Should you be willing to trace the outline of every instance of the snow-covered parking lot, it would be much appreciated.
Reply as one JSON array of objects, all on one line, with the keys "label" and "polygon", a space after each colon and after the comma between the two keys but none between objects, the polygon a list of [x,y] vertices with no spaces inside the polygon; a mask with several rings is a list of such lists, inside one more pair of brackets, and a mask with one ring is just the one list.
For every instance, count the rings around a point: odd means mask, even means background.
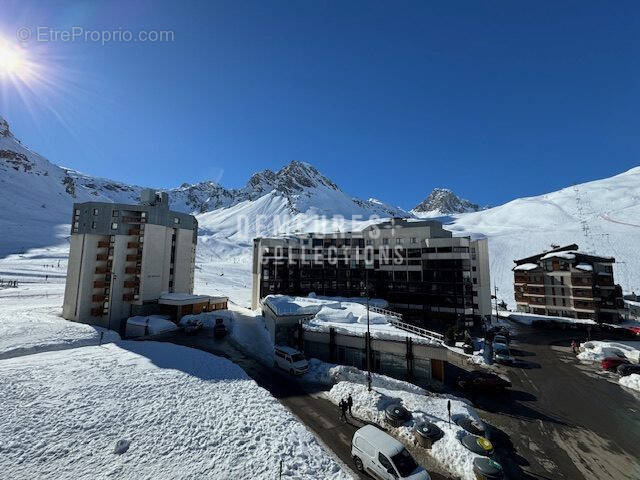
[{"label": "snow-covered parking lot", "polygon": [[[30,478],[47,479],[70,478],[161,478],[165,479],[186,478],[277,478],[281,459],[283,478],[350,478],[320,445],[313,435],[274,398],[246,375],[242,369],[229,361],[204,352],[174,345],[151,342],[121,342],[43,353],[0,361],[0,467],[4,478]],[[118,441],[128,447],[124,453],[113,453]]]}]

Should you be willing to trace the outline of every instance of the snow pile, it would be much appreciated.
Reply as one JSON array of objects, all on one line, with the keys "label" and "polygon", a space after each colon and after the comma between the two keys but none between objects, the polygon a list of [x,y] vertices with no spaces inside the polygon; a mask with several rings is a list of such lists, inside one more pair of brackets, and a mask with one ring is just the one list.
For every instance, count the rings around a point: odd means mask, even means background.
[{"label": "snow pile", "polygon": [[[377,424],[388,430],[390,434],[407,445],[413,445],[414,439],[413,425],[422,421],[429,421],[436,424],[443,431],[444,436],[434,444],[428,453],[445,469],[465,480],[474,480],[473,460],[478,456],[465,448],[459,440],[466,432],[454,423],[448,424],[447,402],[451,400],[451,412],[452,420],[462,415],[476,420],[480,420],[475,410],[464,401],[453,396],[434,394],[412,384],[377,374],[372,374],[372,392],[367,392],[366,373],[353,367],[331,365],[312,359],[309,373],[302,377],[308,380],[335,383],[329,392],[324,394],[332,403],[337,404],[351,394],[354,401],[352,412],[356,418]],[[385,420],[385,408],[391,404],[399,402],[412,413],[412,419],[399,428],[391,428]]]},{"label": "snow pile", "polygon": [[558,252],[551,252],[541,257],[541,260],[544,260],[554,258],[559,258],[567,260],[574,260],[575,258],[575,254],[574,252],[566,251],[560,251]]},{"label": "snow pile", "polygon": [[593,266],[588,264],[582,263],[578,264],[574,267],[576,268],[583,271],[593,271]]},{"label": "snow pile", "polygon": [[576,356],[579,360],[595,362],[599,362],[605,358],[619,356],[630,360],[637,363],[640,362],[640,341],[617,342],[605,341],[589,341],[584,343],[580,347],[580,353]]},{"label": "snow pile", "polygon": [[242,369],[229,361],[201,351],[164,343],[124,341],[120,343],[39,354],[0,362],[0,410],[4,412],[0,428],[0,467],[5,478],[32,478],[57,480],[61,476],[80,479],[109,478],[129,479],[146,478],[251,478],[266,479],[277,478],[281,459],[283,478],[308,479],[329,478],[344,479],[349,478],[309,431],[279,402],[247,376]]},{"label": "snow pile", "polygon": [[640,374],[633,374],[619,378],[619,384],[626,387],[640,392]]},{"label": "snow pile", "polygon": [[4,296],[0,297],[2,308],[0,308],[0,359],[16,357],[40,352],[66,349],[103,343],[119,341],[120,337],[116,332],[85,324],[68,321],[61,317],[60,297],[48,298],[43,295],[39,298],[31,298],[28,303],[21,297],[15,296],[10,297]]},{"label": "snow pile", "polygon": [[521,324],[530,325],[535,321],[543,321],[573,324],[592,325],[596,325],[596,321],[589,319],[581,319],[564,317],[540,315],[536,314],[520,312],[499,311],[500,316]]},{"label": "snow pile", "polygon": [[168,317],[159,315],[151,315],[149,316],[135,316],[127,319],[126,334],[126,338],[149,335],[154,335],[174,331],[178,329],[177,325],[168,319]]},{"label": "snow pile", "polygon": [[233,328],[234,318],[234,312],[230,310],[217,310],[212,312],[205,312],[198,314],[184,315],[180,321],[180,325],[185,325],[190,321],[196,319],[202,322],[204,328],[210,329],[214,328],[218,319],[222,319],[222,323],[230,330]]}]

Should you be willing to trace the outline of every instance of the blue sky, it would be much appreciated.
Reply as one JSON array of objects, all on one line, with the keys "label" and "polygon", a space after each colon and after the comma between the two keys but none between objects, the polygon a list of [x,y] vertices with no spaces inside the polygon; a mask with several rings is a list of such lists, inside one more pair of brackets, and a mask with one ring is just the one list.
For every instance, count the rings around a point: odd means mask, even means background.
[{"label": "blue sky", "polygon": [[[242,186],[253,172],[267,168],[276,169],[294,159],[312,163],[349,193],[363,197],[373,196],[406,208],[413,207],[436,186],[448,187],[474,202],[496,205],[517,197],[543,193],[576,183],[609,176],[640,164],[637,112],[640,106],[640,5],[636,2],[477,2],[235,1],[125,2],[1,0],[0,35],[14,42],[18,28],[29,27],[33,38],[21,45],[33,63],[39,63],[39,80],[16,85],[0,77],[0,111],[23,142],[56,163],[88,173],[133,183],[163,187],[210,179],[229,187]],[[34,41],[38,26],[62,31],[77,27],[88,30],[173,30],[175,41],[154,43]]]}]

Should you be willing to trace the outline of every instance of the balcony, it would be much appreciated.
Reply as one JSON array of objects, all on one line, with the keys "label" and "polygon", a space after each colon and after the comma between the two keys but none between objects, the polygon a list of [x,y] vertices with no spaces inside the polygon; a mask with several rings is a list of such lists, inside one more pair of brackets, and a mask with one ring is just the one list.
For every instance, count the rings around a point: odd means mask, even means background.
[{"label": "balcony", "polygon": [[141,234],[141,230],[139,229],[129,229],[128,231],[128,235],[139,235]]},{"label": "balcony", "polygon": [[110,273],[110,269],[106,267],[96,267],[95,272],[97,274],[106,274]]},{"label": "balcony", "polygon": [[134,288],[138,286],[139,284],[139,282],[134,280],[127,280],[129,281],[124,281],[124,287],[127,288]]},{"label": "balcony", "polygon": [[141,247],[141,243],[137,242],[128,242],[127,244],[127,248],[130,249],[136,249]]},{"label": "balcony", "polygon": [[109,287],[109,282],[103,281],[94,281],[93,286],[95,288],[105,288]]},{"label": "balcony", "polygon": [[125,273],[128,274],[134,274],[139,275],[140,273],[140,269],[136,267],[126,267],[125,269]]},{"label": "balcony", "polygon": [[107,261],[108,259],[108,254],[97,254],[96,256],[96,260],[99,261]]},{"label": "balcony", "polygon": [[572,274],[571,281],[572,285],[575,286],[591,286],[592,284],[592,280],[591,276],[573,276]]},{"label": "balcony", "polygon": [[92,297],[92,301],[95,302],[101,302],[105,301],[106,297],[105,295],[93,295]]},{"label": "balcony", "polygon": [[142,255],[138,254],[131,254],[126,256],[126,260],[127,262],[138,261],[142,259]]},{"label": "balcony", "polygon": [[140,217],[124,216],[122,218],[122,222],[125,223],[134,224],[138,224],[142,223],[142,219]]},{"label": "balcony", "polygon": [[123,297],[123,301],[128,302],[133,301],[134,299],[134,295],[132,294],[124,294]]},{"label": "balcony", "polygon": [[93,308],[91,311],[91,315],[95,317],[99,317],[103,315],[103,308]]},{"label": "balcony", "polygon": [[97,245],[99,249],[100,248],[109,248],[110,246],[110,242],[106,241],[99,241]]}]

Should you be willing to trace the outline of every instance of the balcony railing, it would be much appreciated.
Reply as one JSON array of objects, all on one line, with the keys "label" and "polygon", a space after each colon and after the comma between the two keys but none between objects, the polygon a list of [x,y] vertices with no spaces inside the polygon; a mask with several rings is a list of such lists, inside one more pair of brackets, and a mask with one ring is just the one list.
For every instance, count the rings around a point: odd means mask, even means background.
[{"label": "balcony railing", "polygon": [[140,235],[141,231],[140,229],[129,229],[128,231],[128,235]]},{"label": "balcony railing", "polygon": [[93,295],[92,297],[92,301],[95,302],[102,302],[105,300],[106,296],[104,295]]},{"label": "balcony railing", "polygon": [[129,280],[124,282],[124,287],[127,288],[133,288],[138,286],[139,285],[139,281]]},{"label": "balcony railing", "polygon": [[132,294],[124,294],[123,297],[123,301],[127,302],[132,301],[133,301],[134,297],[134,295]]},{"label": "balcony railing", "polygon": [[108,255],[106,254],[97,254],[96,256],[96,260],[99,261],[107,261],[108,259]]},{"label": "balcony railing", "polygon": [[105,281],[94,281],[93,285],[95,289],[96,288],[104,288],[109,287],[109,283]]},{"label": "balcony railing", "polygon": [[96,267],[95,272],[97,274],[105,274],[110,273],[110,272],[109,268],[105,267]]},{"label": "balcony railing", "polygon": [[91,311],[91,315],[95,317],[98,317],[103,315],[103,308],[93,308]]},{"label": "balcony railing", "polygon": [[97,245],[99,249],[100,248],[109,248],[110,246],[110,242],[106,241],[99,241]]},{"label": "balcony railing", "polygon": [[140,274],[140,269],[136,267],[126,267],[125,269],[125,273],[128,274]]},{"label": "balcony railing", "polygon": [[127,244],[127,248],[130,249],[137,248],[135,249],[140,248],[141,244],[142,243],[136,242],[128,242]]},{"label": "balcony railing", "polygon": [[122,221],[123,223],[136,224],[143,223],[143,221],[140,217],[124,216],[122,217]]},{"label": "balcony railing", "polygon": [[126,261],[130,262],[131,261],[137,261],[142,259],[142,256],[138,254],[131,254],[126,256]]}]

